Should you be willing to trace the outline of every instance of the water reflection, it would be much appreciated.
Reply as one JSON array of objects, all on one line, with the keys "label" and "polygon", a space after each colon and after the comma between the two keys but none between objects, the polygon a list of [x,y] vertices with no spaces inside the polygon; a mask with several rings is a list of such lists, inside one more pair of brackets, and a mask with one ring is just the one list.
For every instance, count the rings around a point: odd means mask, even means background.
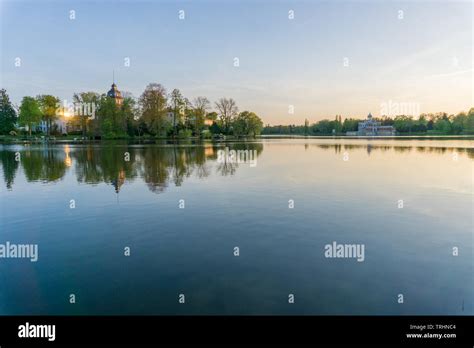
[{"label": "water reflection", "polygon": [[[228,143],[230,144],[186,145],[171,145],[157,146],[117,144],[80,146],[76,145],[34,146],[4,146],[0,148],[0,158],[3,171],[4,184],[9,191],[13,188],[14,181],[21,164],[27,182],[54,182],[62,179],[70,167],[74,167],[74,173],[78,182],[94,185],[105,182],[112,185],[117,193],[126,181],[132,182],[137,178],[141,178],[146,184],[150,191],[157,193],[163,192],[170,183],[178,187],[191,175],[201,178],[206,178],[212,174],[211,162],[216,162],[215,172],[220,175],[234,175],[240,164],[227,161],[217,163],[218,151],[227,147],[231,150],[245,150],[254,151],[259,157],[263,150],[264,143]],[[361,144],[319,144],[303,143],[305,150],[314,147],[324,150],[333,150],[335,154],[340,154],[345,152],[365,150],[370,157],[372,151],[403,153],[415,152],[435,154],[456,153],[474,159],[474,148],[464,147],[452,147],[409,145]],[[14,157],[19,155],[20,162]]]},{"label": "water reflection", "polygon": [[[221,145],[177,146],[142,146],[109,144],[105,145],[74,146],[70,145],[43,147],[6,147],[0,148],[0,157],[4,175],[4,181],[7,189],[11,190],[21,163],[27,182],[54,182],[63,178],[69,167],[73,167],[77,182],[94,185],[104,182],[112,185],[117,193],[126,181],[133,181],[137,178],[142,178],[151,192],[162,193],[171,183],[178,187],[191,175],[201,178],[208,177],[212,173],[209,162],[216,162],[219,151],[227,147],[231,150],[255,151],[258,156],[263,152],[263,143],[236,143]],[[239,164],[225,161],[216,165],[216,173],[222,175],[234,175]],[[16,161],[15,156],[19,153],[20,161]]]},{"label": "water reflection", "polygon": [[[473,141],[434,141],[310,139],[273,140],[247,143],[135,145],[116,143],[34,146],[0,146],[0,217],[0,228],[3,240],[39,243],[43,262],[0,262],[0,273],[7,281],[0,286],[0,314],[109,314],[296,314],[459,315],[472,314],[472,284],[464,280],[472,276],[472,167],[474,156]],[[328,260],[324,255],[325,245],[335,241],[365,244],[366,261]],[[220,161],[219,150],[254,150],[258,160],[257,167]],[[71,307],[67,301],[56,301],[71,289],[82,295],[80,305]],[[177,303],[175,295],[186,288],[193,300],[185,308]],[[246,255],[237,262],[231,254],[235,245],[243,246]],[[288,306],[284,296],[291,291],[300,297],[294,306]],[[409,295],[410,300],[400,307],[394,289]],[[135,257],[123,261],[123,247],[132,245]],[[177,209],[177,200],[182,198],[191,209]],[[452,257],[452,246],[464,246],[458,256]],[[288,209],[288,198],[295,199],[297,209]],[[79,209],[70,210],[70,198],[78,202]],[[344,161],[346,151],[349,155],[350,161]],[[34,282],[25,287],[25,279]],[[397,205],[402,198],[404,209]]]},{"label": "water reflection", "polygon": [[308,149],[308,146],[314,146],[326,150],[333,149],[336,155],[346,151],[366,149],[366,153],[370,155],[372,151],[377,151],[384,152],[393,151],[397,153],[408,153],[414,151],[422,153],[436,154],[455,153],[462,155],[467,155],[469,158],[474,159],[474,148],[464,147],[466,148],[458,147],[450,147],[428,146],[412,146],[410,145],[400,146],[369,144],[363,144],[365,145],[355,144],[305,144],[305,149]]},{"label": "water reflection", "polygon": [[6,188],[10,190],[14,181],[16,173],[18,169],[19,165],[19,161],[15,161],[15,153],[12,151],[0,151],[0,157],[3,169],[3,173],[4,181]]}]

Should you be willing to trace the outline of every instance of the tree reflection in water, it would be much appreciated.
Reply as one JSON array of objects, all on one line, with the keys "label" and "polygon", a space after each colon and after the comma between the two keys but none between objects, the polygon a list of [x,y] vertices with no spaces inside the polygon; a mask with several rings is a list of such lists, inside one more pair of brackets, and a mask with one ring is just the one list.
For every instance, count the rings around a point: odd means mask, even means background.
[{"label": "tree reflection in water", "polygon": [[[30,146],[21,147],[3,146],[0,150],[0,156],[6,187],[11,191],[20,164],[23,169],[27,182],[54,182],[62,179],[70,167],[73,167],[74,173],[78,182],[93,185],[104,183],[111,184],[117,193],[125,182],[131,182],[139,178],[145,182],[150,191],[157,193],[163,192],[170,184],[179,186],[192,175],[202,179],[212,175],[212,163],[216,163],[218,150],[226,147],[237,150],[244,149],[255,150],[258,156],[263,150],[263,144],[259,143],[212,144],[192,145],[134,145],[111,143],[106,144],[76,145]],[[230,163],[219,163],[216,167],[216,173],[223,175],[232,175],[236,172],[238,165]],[[20,154],[21,161],[14,160],[17,150]]]},{"label": "tree reflection in water", "polygon": [[[214,167],[217,174],[225,176],[235,174],[239,167],[238,163],[227,161],[217,161],[218,150],[246,150],[255,151],[258,157],[263,151],[264,143],[249,142],[239,143],[205,144],[187,144],[133,145],[113,143],[82,145],[18,146],[0,146],[0,162],[2,166],[4,184],[8,190],[12,190],[17,172],[21,165],[27,182],[54,182],[62,179],[71,166],[78,182],[93,185],[104,183],[111,184],[117,193],[125,182],[131,182],[139,178],[143,180],[151,192],[161,193],[171,184],[179,187],[188,177],[193,176],[203,179],[211,175]],[[304,144],[306,150],[313,145],[324,150],[333,150],[335,154],[359,150],[365,150],[369,155],[374,151],[404,153],[414,151],[425,153],[443,154],[456,152],[460,155],[465,155],[474,160],[474,148],[468,148],[417,146],[398,146],[367,144],[362,145],[352,144]],[[15,155],[20,153],[20,161],[16,161]]]}]

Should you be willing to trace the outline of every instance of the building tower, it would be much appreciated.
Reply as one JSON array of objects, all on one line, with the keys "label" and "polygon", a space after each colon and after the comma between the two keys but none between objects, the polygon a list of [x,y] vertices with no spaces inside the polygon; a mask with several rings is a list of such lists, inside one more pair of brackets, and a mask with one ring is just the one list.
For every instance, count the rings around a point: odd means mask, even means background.
[{"label": "building tower", "polygon": [[113,84],[111,85],[111,89],[107,92],[107,96],[114,99],[117,106],[121,106],[123,102],[123,98],[121,93],[118,89],[116,83],[115,85],[114,77],[113,79]]}]

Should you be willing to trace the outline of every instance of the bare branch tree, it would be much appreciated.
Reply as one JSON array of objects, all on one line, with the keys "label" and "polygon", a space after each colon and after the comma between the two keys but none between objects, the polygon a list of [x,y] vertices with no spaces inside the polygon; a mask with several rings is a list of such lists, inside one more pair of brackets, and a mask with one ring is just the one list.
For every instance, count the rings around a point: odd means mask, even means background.
[{"label": "bare branch tree", "polygon": [[226,133],[228,133],[233,120],[238,114],[238,108],[235,101],[231,98],[229,99],[225,98],[221,98],[215,105],[218,111],[219,116],[222,126]]}]

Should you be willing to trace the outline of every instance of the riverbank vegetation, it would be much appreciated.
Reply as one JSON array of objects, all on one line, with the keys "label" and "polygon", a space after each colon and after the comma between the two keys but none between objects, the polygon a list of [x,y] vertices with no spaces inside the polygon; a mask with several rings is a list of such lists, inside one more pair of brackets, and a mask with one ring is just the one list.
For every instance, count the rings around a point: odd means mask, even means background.
[{"label": "riverbank vegetation", "polygon": [[83,139],[117,139],[140,138],[197,138],[254,137],[260,134],[263,124],[259,116],[250,111],[239,112],[236,102],[231,98],[220,98],[215,104],[212,111],[211,103],[206,97],[200,96],[191,101],[184,97],[178,89],[173,89],[169,95],[161,84],[151,83],[145,89],[139,98],[135,98],[129,93],[124,93],[117,98],[93,92],[74,93],[72,105],[62,105],[57,97],[49,95],[42,95],[35,97],[25,96],[18,107],[13,105],[5,89],[0,90],[0,134],[4,138],[65,137],[65,134]]},{"label": "riverbank vegetation", "polygon": [[[444,113],[439,113],[421,114],[417,119],[412,116],[401,115],[392,117],[384,116],[376,119],[381,125],[394,127],[398,135],[474,135],[474,107],[467,112],[461,112],[455,115]],[[272,126],[268,125],[263,128],[262,134],[269,135],[346,135],[346,132],[356,132],[358,129],[358,125],[361,120],[353,118],[347,118],[343,120],[341,116],[336,116],[334,120],[324,119],[313,124],[309,124],[307,119],[304,125],[280,125]]]},{"label": "riverbank vegetation", "polygon": [[[264,126],[259,116],[250,111],[239,112],[236,102],[231,98],[221,98],[212,105],[206,97],[198,96],[192,102],[177,89],[173,89],[169,94],[161,84],[151,82],[137,99],[129,93],[124,92],[120,99],[120,103],[106,94],[100,94],[93,92],[74,93],[71,105],[67,107],[61,104],[59,98],[51,95],[24,96],[19,106],[13,105],[5,89],[0,90],[0,140],[30,139],[34,138],[39,139],[53,137],[64,139],[139,139],[171,138],[176,139],[195,138],[212,139],[254,137],[260,134],[269,135],[344,135],[348,132],[357,132],[360,119],[337,116],[333,120],[325,119],[312,124],[307,120],[301,125],[288,125]],[[422,114],[417,118],[408,115],[384,116],[375,119],[383,125],[394,126],[397,135],[474,135],[474,107],[467,112],[461,112],[457,114],[438,113]]]}]

